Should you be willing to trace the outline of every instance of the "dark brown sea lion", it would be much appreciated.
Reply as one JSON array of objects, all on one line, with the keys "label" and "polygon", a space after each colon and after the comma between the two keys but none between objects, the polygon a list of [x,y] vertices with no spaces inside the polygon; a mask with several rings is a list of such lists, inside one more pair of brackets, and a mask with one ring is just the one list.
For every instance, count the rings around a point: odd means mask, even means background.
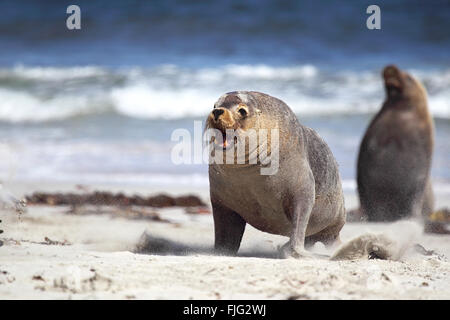
[{"label": "dark brown sea lion", "polygon": [[430,172],[432,159],[434,136],[434,129],[433,120],[428,110],[426,90],[421,83],[406,72],[402,71],[395,66],[391,65],[385,68],[383,72],[386,92],[386,99],[381,109],[371,122],[365,134],[360,147],[357,169],[357,182],[361,208],[370,221],[392,221],[407,217],[424,215],[426,217],[433,211],[434,201],[430,178]]},{"label": "dark brown sea lion", "polygon": [[[219,253],[233,254],[237,253],[247,223],[262,231],[291,237],[281,250],[282,256],[304,257],[309,255],[304,246],[319,241],[329,245],[339,240],[339,233],[345,222],[344,200],[338,166],[332,153],[327,145],[314,130],[300,124],[296,116],[283,101],[263,93],[240,91],[225,94],[216,103],[207,120],[206,128],[216,128],[223,135],[224,140],[216,145],[216,150],[234,148],[233,143],[247,136],[258,134],[258,145],[248,145],[245,150],[246,164],[211,163],[209,167],[210,192],[215,228],[215,248]],[[262,137],[265,129],[278,133],[278,140],[270,135],[270,139]],[[272,168],[277,155],[275,170],[263,173],[262,169]],[[251,154],[259,156],[256,163],[250,164]],[[231,139],[229,129],[237,130]],[[266,159],[271,158],[270,164]]]}]

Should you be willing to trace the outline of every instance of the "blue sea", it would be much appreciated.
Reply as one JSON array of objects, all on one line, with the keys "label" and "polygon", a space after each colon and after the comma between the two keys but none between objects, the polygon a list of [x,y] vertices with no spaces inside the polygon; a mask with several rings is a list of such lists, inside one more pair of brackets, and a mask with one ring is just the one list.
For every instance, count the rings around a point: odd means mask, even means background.
[{"label": "blue sea", "polygon": [[[315,129],[329,144],[339,164],[345,189],[355,189],[356,162],[359,144],[370,119],[383,103],[384,93],[380,70],[387,64],[393,63],[410,72],[423,82],[429,94],[429,106],[436,124],[436,139],[432,175],[436,192],[450,192],[450,2],[442,0],[376,1],[381,10],[381,30],[368,30],[366,9],[373,1],[271,1],[267,0],[239,1],[30,1],[7,1],[0,2],[0,181],[94,183],[153,186],[185,186],[193,189],[207,187],[207,165],[175,165],[171,160],[172,147],[171,134],[177,127],[193,131],[195,120],[204,120],[219,96],[226,92],[237,90],[254,90],[264,92],[284,100],[297,114],[300,122]],[[67,7],[75,3],[81,8],[81,30],[66,29]]]}]

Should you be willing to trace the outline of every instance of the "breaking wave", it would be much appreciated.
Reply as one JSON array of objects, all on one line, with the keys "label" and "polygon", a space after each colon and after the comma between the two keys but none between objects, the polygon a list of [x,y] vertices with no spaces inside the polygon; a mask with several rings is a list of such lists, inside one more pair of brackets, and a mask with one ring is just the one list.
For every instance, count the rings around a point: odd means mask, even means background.
[{"label": "breaking wave", "polygon": [[[11,122],[35,122],[54,121],[75,117],[106,113],[114,113],[126,116],[145,119],[176,119],[186,117],[204,117],[219,96],[226,92],[237,90],[252,90],[265,92],[283,99],[297,114],[308,115],[371,113],[377,111],[381,105],[384,97],[380,70],[364,71],[345,70],[341,71],[320,69],[312,65],[304,65],[288,67],[276,67],[264,65],[227,65],[222,67],[193,69],[169,65],[163,65],[151,68],[142,67],[110,69],[97,66],[71,67],[29,67],[19,66],[0,69],[0,121]],[[429,105],[433,116],[450,119],[450,69],[444,70],[409,70],[424,82],[429,94]]]}]

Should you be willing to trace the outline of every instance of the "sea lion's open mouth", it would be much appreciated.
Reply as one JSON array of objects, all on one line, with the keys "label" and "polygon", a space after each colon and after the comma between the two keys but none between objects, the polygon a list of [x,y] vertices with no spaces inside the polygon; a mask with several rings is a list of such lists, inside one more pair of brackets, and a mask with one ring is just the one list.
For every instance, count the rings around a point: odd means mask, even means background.
[{"label": "sea lion's open mouth", "polygon": [[236,144],[238,139],[237,140],[237,136],[233,134],[228,134],[228,136],[224,130],[219,130],[221,134],[221,137],[218,137],[214,136],[213,139],[215,146],[221,148],[225,150],[228,149]]},{"label": "sea lion's open mouth", "polygon": [[389,87],[394,88],[401,88],[401,84],[400,80],[394,77],[390,77],[390,78],[385,79],[385,86],[389,88]]},{"label": "sea lion's open mouth", "polygon": [[391,80],[386,80],[385,84],[386,90],[389,96],[394,97],[399,96],[401,93],[402,88],[400,83],[397,79],[393,79]]}]

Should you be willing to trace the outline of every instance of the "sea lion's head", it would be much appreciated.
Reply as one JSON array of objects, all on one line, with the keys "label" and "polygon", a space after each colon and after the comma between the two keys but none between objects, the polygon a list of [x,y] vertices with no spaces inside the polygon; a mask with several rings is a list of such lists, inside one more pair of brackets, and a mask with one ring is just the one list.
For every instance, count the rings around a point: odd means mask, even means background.
[{"label": "sea lion's head", "polygon": [[384,68],[383,73],[383,77],[384,79],[386,92],[388,100],[411,99],[419,99],[421,100],[426,99],[426,91],[422,84],[416,79],[408,73],[399,69],[396,65],[389,65]]},{"label": "sea lion's head", "polygon": [[[284,110],[281,101],[262,93],[250,91],[236,91],[222,95],[215,104],[207,118],[204,137],[207,142],[211,164],[222,165],[220,170],[229,168],[233,171],[235,167],[260,167],[262,176],[276,174],[279,167],[279,143],[280,145],[278,122],[279,117],[274,114],[277,110]],[[274,112],[270,112],[271,107]]]},{"label": "sea lion's head", "polygon": [[214,105],[213,109],[208,116],[205,129],[218,129],[222,134],[222,139],[217,139],[216,142],[220,141],[219,145],[225,149],[236,142],[239,136],[244,134],[248,129],[252,129],[256,128],[257,118],[260,112],[250,95],[246,92],[232,92],[222,95]]}]

